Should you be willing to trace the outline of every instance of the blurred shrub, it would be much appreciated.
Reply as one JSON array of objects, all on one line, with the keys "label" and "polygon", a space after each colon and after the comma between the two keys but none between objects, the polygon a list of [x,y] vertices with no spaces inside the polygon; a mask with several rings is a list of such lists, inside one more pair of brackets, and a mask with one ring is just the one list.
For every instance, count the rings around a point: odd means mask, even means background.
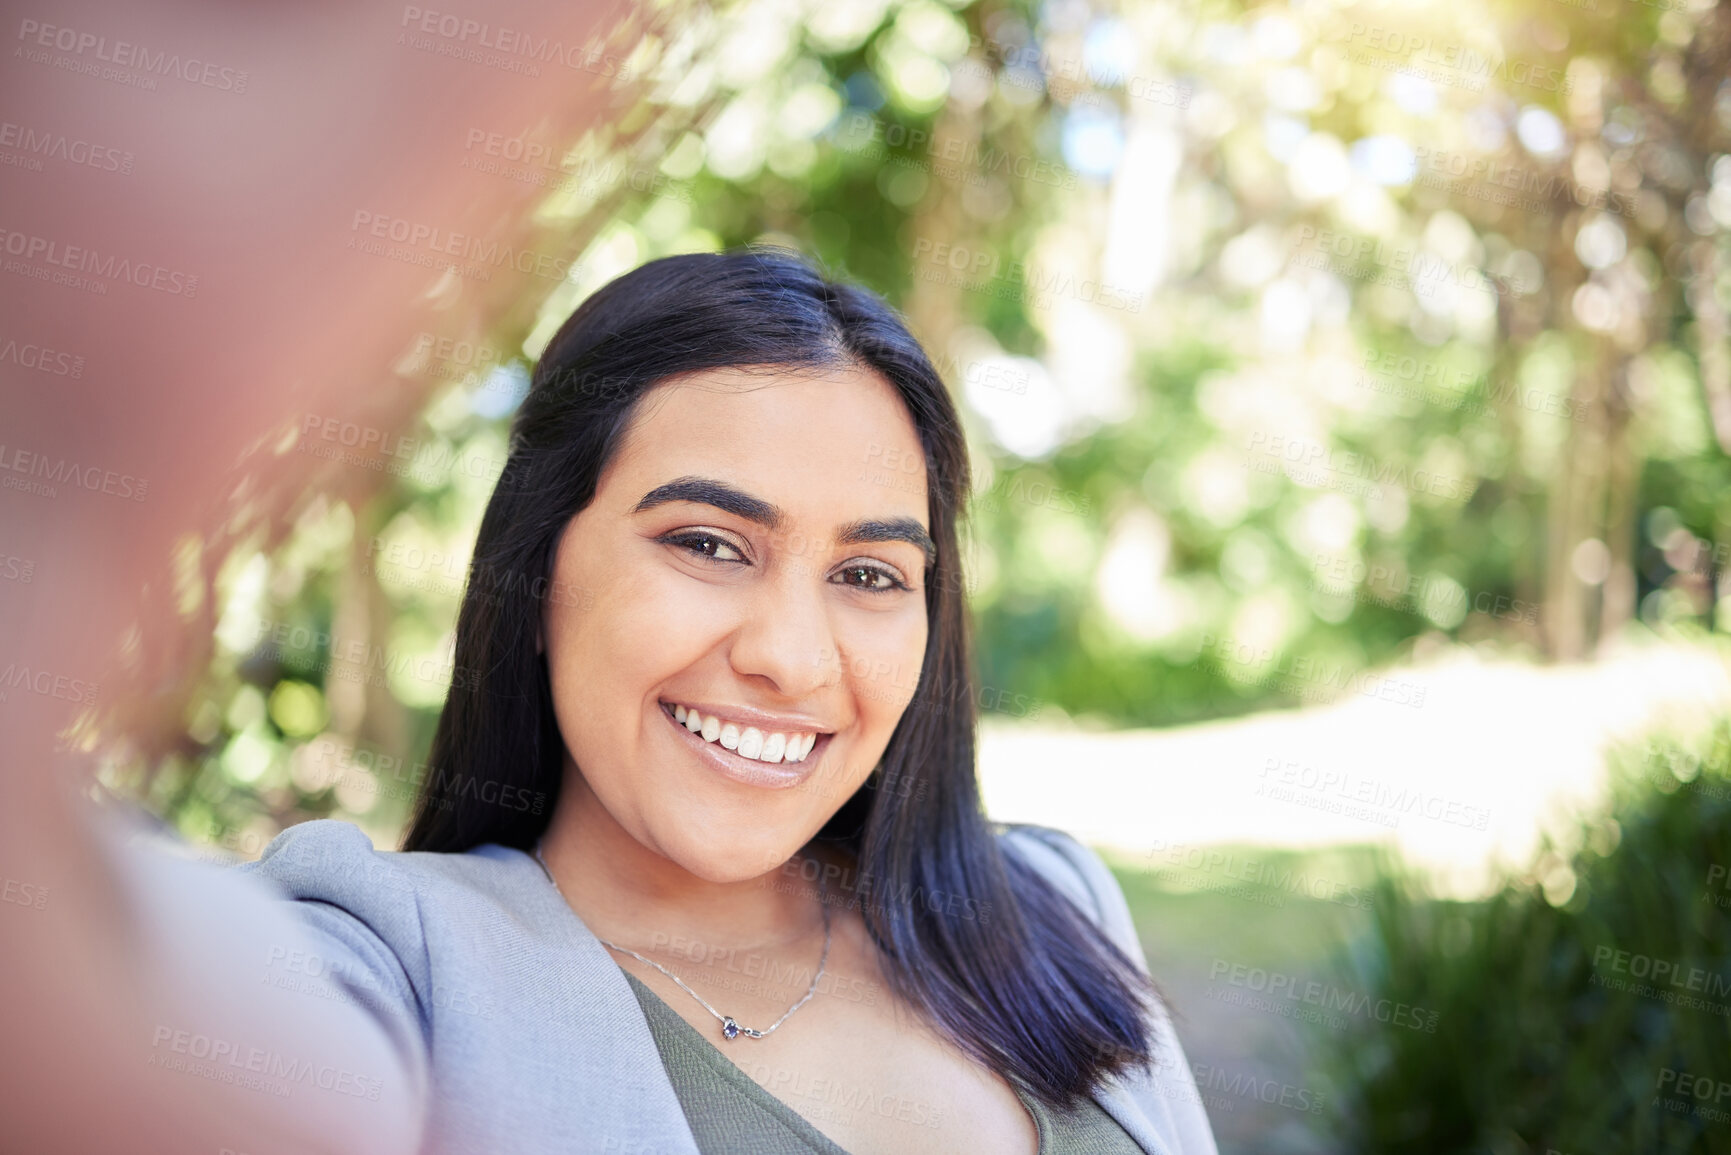
[{"label": "blurred shrub", "polygon": [[1339,1135],[1345,1150],[1556,1155],[1621,1152],[1731,1152],[1731,772],[1731,720],[1721,720],[1703,745],[1660,738],[1613,757],[1612,816],[1583,824],[1581,848],[1565,858],[1548,845],[1529,876],[1512,881],[1490,902],[1464,903],[1430,900],[1394,877],[1380,882],[1374,932],[1356,946],[1350,965],[1370,998],[1384,1000],[1335,1043],[1326,1061],[1338,1083]]}]

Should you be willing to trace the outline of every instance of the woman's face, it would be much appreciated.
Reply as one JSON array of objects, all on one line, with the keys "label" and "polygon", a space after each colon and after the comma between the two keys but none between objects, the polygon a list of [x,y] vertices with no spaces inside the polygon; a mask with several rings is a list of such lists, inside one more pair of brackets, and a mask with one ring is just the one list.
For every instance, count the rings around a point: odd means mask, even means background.
[{"label": "woman's face", "polygon": [[556,716],[567,749],[594,798],[566,793],[576,805],[593,805],[643,846],[714,883],[754,879],[801,849],[876,766],[919,678],[928,628],[923,587],[929,542],[924,457],[913,421],[892,386],[868,369],[709,371],[655,387],[642,400],[589,505],[568,524],[558,544],[543,628]]}]

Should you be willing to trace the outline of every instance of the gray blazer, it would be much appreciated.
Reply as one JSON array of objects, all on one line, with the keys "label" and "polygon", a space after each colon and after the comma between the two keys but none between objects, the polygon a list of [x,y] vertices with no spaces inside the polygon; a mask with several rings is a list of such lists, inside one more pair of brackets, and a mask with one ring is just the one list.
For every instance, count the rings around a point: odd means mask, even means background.
[{"label": "gray blazer", "polygon": [[[700,1155],[636,998],[611,955],[558,894],[532,855],[490,843],[463,854],[379,852],[352,823],[319,819],[279,834],[258,861],[215,872],[232,891],[243,875],[256,896],[260,881],[293,904],[268,903],[270,918],[243,916],[236,894],[206,896],[202,910],[207,925],[225,905],[236,911],[225,956],[265,963],[262,985],[326,1026],[299,1042],[346,1066],[307,1064],[305,1101],[310,1107],[348,1095],[360,1109],[371,1099],[392,1110],[394,1149],[424,1153]],[[1157,1063],[1096,1093],[1096,1099],[1149,1155],[1216,1155],[1215,1143],[1191,1072],[1169,1023],[1161,1022]],[[1121,890],[1099,857],[1067,835],[1043,827],[1016,827],[1003,835],[1004,845],[1053,880],[1139,964],[1147,966]],[[178,935],[185,953],[187,920],[182,910]],[[190,886],[180,863],[179,894]],[[255,970],[244,978],[260,991]]]}]

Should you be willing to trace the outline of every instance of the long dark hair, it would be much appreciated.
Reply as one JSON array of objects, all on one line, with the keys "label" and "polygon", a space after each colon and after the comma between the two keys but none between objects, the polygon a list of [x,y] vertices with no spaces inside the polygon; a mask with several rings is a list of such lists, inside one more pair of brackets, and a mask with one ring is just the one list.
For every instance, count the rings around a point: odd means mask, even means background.
[{"label": "long dark hair", "polygon": [[565,525],[592,500],[600,475],[645,391],[674,375],[725,367],[819,367],[852,361],[876,371],[898,391],[919,433],[928,476],[930,534],[938,549],[926,583],[928,636],[920,680],[872,778],[839,808],[818,836],[846,848],[875,897],[860,907],[894,989],[965,1051],[1052,1107],[1071,1107],[1103,1079],[1152,1060],[1147,1016],[1159,1003],[1150,981],[1074,904],[999,844],[981,809],[975,774],[975,709],[956,522],[970,486],[966,444],[952,400],[927,356],[891,307],[866,289],[829,280],[792,253],[756,248],[732,253],[681,255],[655,260],[611,282],[585,300],[548,343],[514,424],[507,462],[484,514],[457,625],[452,686],[441,715],[404,850],[460,853],[488,842],[528,850],[545,830],[560,788],[564,748],[554,720],[546,662],[535,646],[543,599],[577,595],[549,587],[554,550]]}]

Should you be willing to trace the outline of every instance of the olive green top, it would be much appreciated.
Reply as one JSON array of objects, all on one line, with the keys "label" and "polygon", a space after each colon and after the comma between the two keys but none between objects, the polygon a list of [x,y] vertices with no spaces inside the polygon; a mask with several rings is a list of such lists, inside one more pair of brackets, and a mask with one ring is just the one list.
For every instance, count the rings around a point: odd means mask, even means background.
[{"label": "olive green top", "polygon": [[[635,976],[623,971],[642,1007],[654,1041],[702,1155],[848,1155],[847,1151],[723,1055],[716,1046]],[[1073,1111],[1054,1112],[1018,1088],[1016,1092],[1037,1123],[1040,1155],[1141,1155],[1142,1150],[1092,1098]],[[819,1102],[813,1115],[843,1120],[856,1111],[871,1110],[901,1120],[913,1127],[941,1127],[942,1110],[927,1102],[900,1096],[873,1096],[863,1088],[800,1078],[795,1072],[775,1072],[770,1081],[789,1096]],[[751,1047],[751,1040],[741,1040],[729,1045]]]}]

